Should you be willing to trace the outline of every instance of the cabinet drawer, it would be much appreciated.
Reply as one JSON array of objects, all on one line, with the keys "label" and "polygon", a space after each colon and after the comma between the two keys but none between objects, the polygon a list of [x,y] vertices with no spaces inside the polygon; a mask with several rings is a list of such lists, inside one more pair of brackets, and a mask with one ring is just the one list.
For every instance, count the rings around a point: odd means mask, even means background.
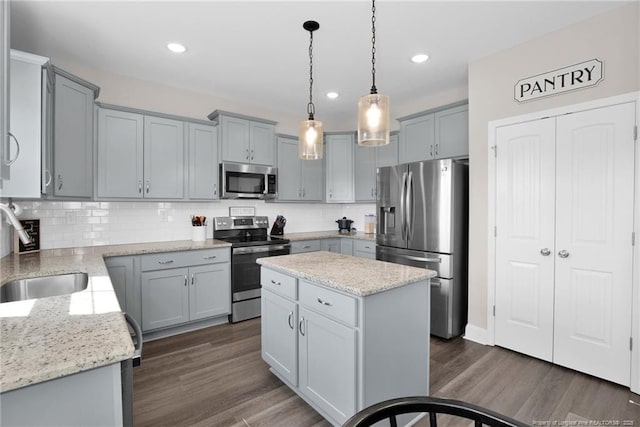
[{"label": "cabinet drawer", "polygon": [[376,245],[375,241],[363,240],[354,240],[354,253],[357,251],[370,253],[375,254],[376,249]]},{"label": "cabinet drawer", "polygon": [[357,300],[354,298],[311,283],[300,279],[299,297],[300,302],[309,308],[352,326],[357,326]]},{"label": "cabinet drawer", "polygon": [[297,241],[291,242],[291,254],[316,251],[320,251],[321,247],[320,240],[308,240],[306,241]]},{"label": "cabinet drawer", "polygon": [[261,286],[277,294],[284,296],[293,300],[297,300],[297,279],[293,277],[263,267],[261,270]]},{"label": "cabinet drawer", "polygon": [[141,271],[161,270],[164,269],[223,262],[229,262],[230,257],[228,248],[220,248],[216,249],[210,249],[190,251],[184,251],[172,252],[149,254],[141,256]]}]

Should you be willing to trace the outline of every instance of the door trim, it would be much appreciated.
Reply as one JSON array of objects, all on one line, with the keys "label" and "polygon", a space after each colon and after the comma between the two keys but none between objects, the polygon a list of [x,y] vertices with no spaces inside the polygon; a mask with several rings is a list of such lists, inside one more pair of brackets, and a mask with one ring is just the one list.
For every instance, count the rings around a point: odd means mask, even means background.
[{"label": "door trim", "polygon": [[[492,121],[488,123],[487,167],[488,175],[488,185],[487,189],[488,203],[487,210],[487,290],[486,313],[487,324],[485,333],[480,333],[481,329],[477,325],[467,324],[466,331],[470,339],[489,345],[495,346],[495,319],[493,313],[495,301],[496,273],[496,241],[495,237],[496,213],[496,159],[494,155],[497,129],[501,127],[545,118],[632,102],[636,104],[636,126],[640,125],[640,92],[636,91],[625,94],[589,101]],[[631,332],[633,343],[633,348],[631,354],[631,375],[630,388],[632,392],[640,393],[640,252],[634,246],[633,253],[632,291],[633,298],[632,307]],[[640,222],[640,172],[637,167],[640,163],[640,151],[636,148],[635,159],[634,186],[634,230],[637,235]]]}]

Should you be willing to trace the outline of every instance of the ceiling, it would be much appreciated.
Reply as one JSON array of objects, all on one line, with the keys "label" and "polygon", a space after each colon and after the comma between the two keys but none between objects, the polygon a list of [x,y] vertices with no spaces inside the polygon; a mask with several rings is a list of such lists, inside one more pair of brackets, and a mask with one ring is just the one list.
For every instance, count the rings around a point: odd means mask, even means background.
[{"label": "ceiling", "polygon": [[[12,47],[60,60],[233,100],[237,102],[305,118],[308,99],[309,33],[302,28],[302,22],[312,19],[320,22],[320,29],[314,33],[313,63],[316,118],[325,122],[325,129],[337,129],[342,123],[355,121],[357,99],[371,88],[371,1],[139,1],[36,1],[12,0]],[[391,96],[392,116],[404,105],[417,104],[440,93],[467,88],[467,63],[625,4],[612,1],[497,1],[409,1],[379,0],[376,4],[376,82],[379,92]],[[178,56],[167,49],[166,43],[176,41],[187,46],[187,52]],[[427,53],[431,58],[424,64],[412,64],[409,57],[418,52]],[[337,100],[329,100],[324,96],[330,89],[341,93]]]}]

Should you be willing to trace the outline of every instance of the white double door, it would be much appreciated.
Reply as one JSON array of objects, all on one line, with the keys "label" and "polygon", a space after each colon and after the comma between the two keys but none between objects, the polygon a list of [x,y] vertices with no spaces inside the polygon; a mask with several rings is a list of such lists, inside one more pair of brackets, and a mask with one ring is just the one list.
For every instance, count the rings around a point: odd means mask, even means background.
[{"label": "white double door", "polygon": [[629,385],[631,356],[630,347],[632,312],[632,245],[634,194],[634,145],[635,102],[497,128],[496,196],[496,259],[495,344],[621,384]]}]

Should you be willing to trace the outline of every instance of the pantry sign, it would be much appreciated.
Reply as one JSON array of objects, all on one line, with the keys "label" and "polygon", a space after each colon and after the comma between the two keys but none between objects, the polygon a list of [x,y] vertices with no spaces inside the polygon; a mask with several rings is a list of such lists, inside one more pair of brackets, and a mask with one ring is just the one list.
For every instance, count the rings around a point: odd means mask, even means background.
[{"label": "pantry sign", "polygon": [[514,90],[514,97],[516,101],[523,102],[549,96],[584,88],[595,86],[604,79],[603,68],[603,62],[598,59],[593,59],[588,61],[566,67],[520,80],[516,84]]}]

